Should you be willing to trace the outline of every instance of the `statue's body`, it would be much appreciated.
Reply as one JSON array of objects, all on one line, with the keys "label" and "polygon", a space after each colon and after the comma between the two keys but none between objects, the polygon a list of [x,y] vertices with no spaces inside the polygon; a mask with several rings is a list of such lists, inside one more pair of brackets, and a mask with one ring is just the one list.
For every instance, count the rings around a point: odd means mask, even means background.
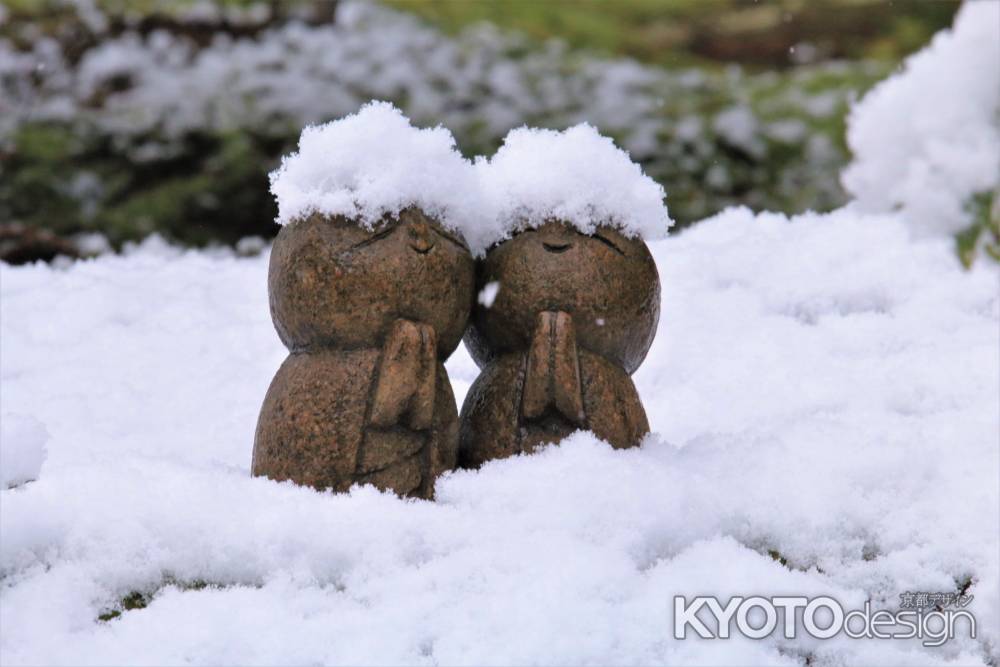
[{"label": "statue's body", "polygon": [[270,262],[269,289],[272,316],[279,336],[290,351],[267,392],[258,423],[252,463],[253,474],[341,492],[354,483],[368,483],[404,495],[431,498],[436,475],[455,467],[458,444],[458,421],[454,397],[443,362],[459,344],[465,329],[473,296],[473,260],[463,242],[418,210],[410,208],[370,231],[347,219],[315,215],[284,227],[274,243]]},{"label": "statue's body", "polygon": [[492,248],[477,268],[477,289],[496,282],[499,286],[493,304],[476,306],[464,342],[482,372],[470,390],[462,410],[459,465],[473,468],[488,460],[531,451],[538,445],[559,440],[577,429],[588,429],[618,449],[637,445],[650,427],[630,375],[641,363],[655,335],[659,312],[659,280],[655,264],[645,244],[603,226],[588,237],[566,224],[552,221],[536,229],[524,231]]}]

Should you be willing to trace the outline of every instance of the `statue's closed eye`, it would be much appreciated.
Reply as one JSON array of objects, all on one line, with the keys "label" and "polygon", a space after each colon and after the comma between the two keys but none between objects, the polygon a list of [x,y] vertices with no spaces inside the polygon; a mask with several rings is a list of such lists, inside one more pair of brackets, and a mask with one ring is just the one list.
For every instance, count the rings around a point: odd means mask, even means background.
[{"label": "statue's closed eye", "polygon": [[370,245],[390,236],[395,231],[396,227],[392,226],[382,230],[350,246],[350,249],[358,249]]},{"label": "statue's closed eye", "polygon": [[624,256],[625,252],[610,238],[606,235],[600,232],[596,232],[592,237],[596,240],[606,245],[619,254]]},{"label": "statue's closed eye", "polygon": [[467,251],[468,247],[464,241],[459,238],[440,228],[434,227],[434,231],[441,237]]}]

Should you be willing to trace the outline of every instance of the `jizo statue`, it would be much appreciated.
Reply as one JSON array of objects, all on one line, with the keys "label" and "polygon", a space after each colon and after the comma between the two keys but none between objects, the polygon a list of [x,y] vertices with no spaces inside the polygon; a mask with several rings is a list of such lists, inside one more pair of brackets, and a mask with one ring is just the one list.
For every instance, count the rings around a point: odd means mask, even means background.
[{"label": "jizo statue", "polygon": [[[660,288],[656,265],[642,238],[659,238],[670,226],[663,189],[608,138],[586,123],[560,131],[522,127],[511,130],[493,156],[466,160],[446,127],[418,128],[389,102],[371,102],[347,117],[303,130],[298,147],[270,176],[282,228],[273,245],[268,280],[272,320],[289,353],[269,387],[259,417],[252,462],[252,474],[340,492],[365,482],[407,497],[433,498],[436,478],[447,471],[534,450],[579,430],[589,430],[618,449],[638,445],[650,428],[631,376],[649,351],[659,318]],[[444,363],[462,339],[482,372],[467,393],[460,419]]]},{"label": "jizo statue", "polygon": [[488,460],[530,451],[545,443],[556,442],[578,429],[590,430],[616,448],[636,446],[649,429],[646,415],[630,376],[642,362],[654,338],[658,321],[660,298],[659,276],[652,256],[642,240],[627,237],[609,227],[598,227],[592,235],[583,234],[570,225],[553,220],[537,228],[523,231],[493,247],[477,265],[477,290],[495,282],[499,288],[491,305],[476,304],[464,342],[482,372],[469,391],[462,409],[459,465],[473,468]]},{"label": "jizo statue", "polygon": [[258,423],[252,462],[252,474],[343,492],[354,483],[370,483],[401,495],[432,498],[435,477],[456,465],[459,426],[455,400],[443,361],[455,350],[465,331],[473,297],[474,262],[463,240],[413,207],[369,230],[348,218],[314,215],[283,227],[274,244],[269,267],[269,292],[272,317],[280,337],[291,352],[278,371],[266,395]]}]

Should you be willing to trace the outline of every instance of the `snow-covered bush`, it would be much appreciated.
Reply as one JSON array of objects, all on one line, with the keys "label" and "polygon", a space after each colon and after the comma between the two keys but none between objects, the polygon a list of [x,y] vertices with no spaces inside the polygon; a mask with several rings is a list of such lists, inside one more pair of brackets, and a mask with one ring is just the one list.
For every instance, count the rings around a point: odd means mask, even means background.
[{"label": "snow-covered bush", "polygon": [[[294,145],[302,126],[346,116],[374,98],[394,102],[420,127],[449,127],[466,155],[491,154],[509,130],[523,124],[561,129],[586,121],[610,137],[671,193],[671,214],[685,224],[735,203],[777,210],[828,209],[844,201],[837,174],[847,155],[840,144],[841,119],[851,93],[875,80],[883,68],[868,64],[827,63],[779,73],[747,74],[735,66],[722,71],[691,68],[665,69],[569,51],[557,42],[538,45],[482,25],[449,37],[406,14],[366,2],[340,1],[335,24],[310,25],[299,21],[253,23],[241,33],[219,29],[212,40],[194,40],[181,24],[142,31],[128,27],[113,33],[96,9],[87,13],[87,22],[49,33],[30,21],[5,26],[0,38],[0,146],[7,178],[0,179],[0,218],[55,228],[62,233],[102,230],[115,244],[156,231],[186,242],[233,241],[245,235],[274,235],[274,208],[267,195],[267,174]],[[82,44],[64,44],[58,36],[93,35]]]},{"label": "snow-covered bush", "polygon": [[4,413],[0,419],[0,489],[5,489],[23,484],[37,479],[46,457],[45,445],[49,435],[44,426],[34,418],[23,415]]},{"label": "snow-covered bush", "polygon": [[[842,174],[843,182],[861,210],[880,212],[899,210],[919,234],[956,234],[974,225],[983,225],[987,220],[976,220],[977,197],[992,200],[1000,186],[1000,2],[966,2],[957,14],[953,29],[940,32],[928,47],[907,59],[901,71],[878,85],[850,112],[847,139],[855,158]],[[985,219],[990,209],[989,203],[978,204],[979,214]]]}]

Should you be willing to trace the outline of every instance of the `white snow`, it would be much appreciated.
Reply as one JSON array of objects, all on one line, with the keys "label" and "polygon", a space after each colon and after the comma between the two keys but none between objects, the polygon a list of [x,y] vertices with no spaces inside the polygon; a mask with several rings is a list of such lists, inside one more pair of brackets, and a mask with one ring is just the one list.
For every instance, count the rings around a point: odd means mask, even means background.
[{"label": "white snow", "polygon": [[495,154],[487,158],[477,158],[475,166],[482,191],[487,220],[470,226],[464,231],[471,248],[483,249],[521,229],[536,227],[551,219],[558,219],[572,224],[584,233],[592,233],[597,225],[605,224],[617,227],[625,234],[651,240],[664,237],[671,223],[664,200],[666,195],[662,186],[644,174],[641,168],[608,137],[603,136],[591,125],[583,123],[561,131],[522,127],[510,131]]},{"label": "white snow", "polygon": [[45,443],[48,439],[48,433],[39,421],[29,416],[16,414],[4,413],[0,419],[0,489],[11,488],[37,479],[46,457]]},{"label": "white snow", "polygon": [[278,223],[285,224],[314,213],[347,216],[366,226],[374,226],[384,215],[393,215],[409,206],[417,206],[446,225],[456,229],[480,208],[471,165],[457,150],[452,132],[441,126],[429,129],[415,128],[399,109],[387,102],[370,102],[354,114],[322,125],[306,127],[301,134],[298,152],[284,158],[280,167],[271,174],[271,190],[278,203]]},{"label": "white snow", "polygon": [[[248,476],[256,414],[271,377],[285,355],[268,317],[265,256],[242,258],[222,251],[182,252],[154,240],[116,256],[74,263],[69,268],[0,266],[2,413],[31,414],[49,430],[48,459],[37,481],[0,493],[0,663],[17,664],[391,663],[420,664],[626,663],[713,664],[995,664],[1000,657],[998,578],[998,319],[997,270],[984,261],[963,272],[947,238],[910,239],[905,219],[848,212],[793,218],[736,209],[652,246],[664,286],[659,334],[635,378],[655,433],[638,449],[617,452],[585,433],[536,454],[451,474],[439,481],[437,502],[404,501],[364,488],[339,497]],[[672,640],[673,595],[831,594],[853,609],[870,600],[891,610],[905,591],[953,591],[971,576],[979,638],[960,637],[935,650],[904,640]],[[478,370],[462,348],[448,363],[459,402]],[[149,606],[98,622],[133,590],[151,595]]]},{"label": "white snow", "polygon": [[847,140],[856,160],[842,173],[843,185],[855,198],[860,210],[882,212],[899,209],[919,234],[953,234],[972,222],[964,208],[972,195],[1000,188],[1000,3],[993,1],[965,2],[957,14],[953,28],[937,34],[929,46],[907,59],[901,72],[880,83],[855,106],[849,117]]},{"label": "white snow", "polygon": [[487,308],[490,308],[494,302],[499,292],[500,286],[500,281],[491,281],[486,284],[478,294],[477,299],[478,303],[481,304]]},{"label": "white snow", "polygon": [[475,165],[462,157],[450,132],[446,128],[418,129],[399,110],[388,102],[370,102],[354,115],[303,130],[297,152],[283,159],[281,167],[271,174],[271,189],[279,206],[278,223],[285,224],[315,212],[349,217],[368,227],[412,204],[463,234],[473,254],[482,255],[488,247],[519,230],[538,226],[551,219],[563,220],[589,234],[601,223],[619,228],[624,234],[649,239],[662,238],[672,223],[666,210],[664,188],[643,173],[625,152],[591,126],[583,123],[562,131],[527,128],[512,129],[494,156],[477,158]]},{"label": "white snow", "polygon": [[[660,326],[647,360],[634,376],[654,431],[638,449],[616,451],[584,432],[538,453],[449,474],[438,481],[436,502],[405,501],[366,487],[338,496],[248,476],[256,414],[271,377],[286,355],[269,321],[266,284],[267,252],[248,258],[227,250],[181,251],[154,237],[117,255],[67,264],[0,267],[0,462],[2,470],[0,508],[0,664],[341,664],[754,664],[830,666],[849,664],[996,665],[1000,660],[1000,419],[999,270],[985,261],[964,272],[946,234],[910,235],[935,212],[937,229],[953,231],[960,200],[985,183],[970,167],[996,168],[988,123],[998,94],[982,76],[997,45],[976,41],[996,27],[996,7],[984,2],[963,7],[956,26],[858,107],[850,131],[858,162],[844,178],[860,202],[831,214],[786,217],[734,208],[651,247],[663,284]],[[587,127],[564,133],[515,131],[497,156],[464,169],[499,202],[492,235],[557,214],[585,227],[608,218],[648,238],[669,225],[662,202],[627,156]],[[929,650],[917,640],[798,639],[673,640],[672,603],[674,595],[831,595],[848,607],[896,608],[904,591],[955,592],[969,581],[979,633]],[[454,215],[452,195],[431,187],[432,203],[379,191],[378,178],[404,177],[392,156],[366,143],[378,125],[406,144],[405,157],[453,155],[447,130],[417,130],[388,107],[375,105],[379,123],[358,121],[350,138],[316,128],[316,150],[282,173],[294,218],[316,202],[374,217],[408,200]],[[479,370],[462,348],[447,363],[459,403]],[[198,66],[228,73],[232,54],[220,48]],[[735,141],[748,119],[730,115],[715,120]],[[122,599],[137,591],[148,597],[148,607],[122,611]],[[355,150],[346,170],[329,169],[335,151]],[[494,86],[513,85],[499,66],[489,72]],[[950,118],[953,134],[945,134],[934,113]],[[403,82],[407,62],[389,59]]]}]

